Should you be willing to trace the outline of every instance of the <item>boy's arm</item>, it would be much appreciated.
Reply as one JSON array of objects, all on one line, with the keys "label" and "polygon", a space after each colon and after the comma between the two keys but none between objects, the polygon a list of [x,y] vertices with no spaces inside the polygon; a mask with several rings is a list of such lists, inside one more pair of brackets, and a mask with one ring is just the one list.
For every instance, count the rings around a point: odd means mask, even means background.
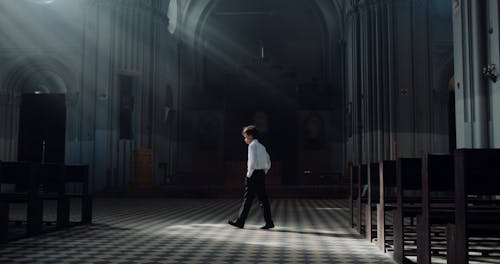
[{"label": "boy's arm", "polygon": [[267,149],[265,152],[266,156],[266,164],[265,173],[267,174],[269,170],[271,167],[271,162],[269,154],[267,153]]},{"label": "boy's arm", "polygon": [[247,172],[247,177],[250,177],[255,169],[255,162],[257,157],[256,156],[257,154],[255,149],[255,145],[249,145],[248,149],[248,153]]}]

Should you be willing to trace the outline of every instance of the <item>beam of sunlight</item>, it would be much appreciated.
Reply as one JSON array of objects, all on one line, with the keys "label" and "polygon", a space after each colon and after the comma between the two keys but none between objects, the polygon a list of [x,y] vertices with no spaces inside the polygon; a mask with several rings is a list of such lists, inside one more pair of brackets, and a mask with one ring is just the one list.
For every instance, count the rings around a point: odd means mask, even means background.
[{"label": "beam of sunlight", "polygon": [[[141,73],[146,70],[143,66],[142,60],[149,60],[158,55],[153,53],[151,39],[148,34],[155,34],[151,31],[150,13],[142,7],[136,8],[118,4],[103,8],[99,5],[92,5],[89,1],[45,0],[13,1],[0,1],[0,35],[2,39],[1,45],[19,57],[52,57],[60,61],[64,64],[73,64],[75,65],[64,65],[68,67],[79,65],[78,59],[82,59],[81,64],[88,68],[98,67],[96,74],[101,75],[110,74],[99,69],[109,69],[113,71],[125,70],[136,73]],[[92,86],[87,79],[82,79],[81,89]],[[41,83],[52,83],[51,76],[45,76],[46,80],[39,79]],[[108,80],[108,76],[95,76],[99,80]],[[164,31],[160,34],[168,34],[168,29],[165,24]],[[116,115],[117,108],[112,108],[112,115]],[[113,92],[111,87],[107,89],[108,95]],[[15,60],[13,67],[19,66]],[[13,90],[20,87],[7,87]],[[97,89],[104,84],[98,83]],[[76,84],[67,84],[79,87]],[[88,72],[85,68],[81,71]]]},{"label": "beam of sunlight", "polygon": [[50,4],[54,2],[56,0],[29,0],[32,2],[39,4]]},{"label": "beam of sunlight", "polygon": [[[201,231],[212,231],[216,233],[220,232],[220,230],[224,230],[228,229],[233,230],[241,230],[232,228],[226,224],[199,223],[190,223],[192,224],[175,225],[165,226],[162,230],[157,233],[169,234],[173,231],[178,230],[194,229],[198,229]],[[339,236],[350,235],[353,233],[349,231],[335,231],[322,229],[306,228],[296,229],[298,228],[292,228],[279,226],[269,232],[281,231],[285,233],[295,233],[305,235],[309,235],[309,234],[313,236],[318,235],[322,235]],[[246,224],[245,229],[241,229],[242,231],[246,231],[259,229],[260,226],[256,225],[252,225]]]},{"label": "beam of sunlight", "polygon": [[247,69],[239,62],[234,59],[221,47],[217,47],[212,44],[215,43],[224,43],[228,47],[239,53],[243,54],[244,57],[252,57],[252,53],[248,50],[245,49],[236,43],[236,41],[230,37],[215,29],[208,25],[205,29],[204,33],[203,38],[210,40],[212,40],[203,47],[208,54],[214,62],[223,63],[225,67],[223,68],[236,69],[238,73],[244,76],[248,76],[250,79],[254,80],[260,84],[264,88],[272,90],[284,96],[283,98],[287,98],[280,89],[276,89],[275,85],[265,78],[259,74],[249,69]]},{"label": "beam of sunlight", "polygon": [[348,210],[348,208],[338,207],[326,207],[324,208],[315,208],[315,210],[319,210],[332,211],[340,210],[340,211],[344,210]]},{"label": "beam of sunlight", "polygon": [[[150,235],[192,237],[194,232],[196,240],[219,241],[244,244],[256,246],[278,247],[280,248],[296,250],[324,251],[323,249],[318,249],[314,242],[318,239],[337,240],[342,240],[342,243],[351,243],[354,245],[358,243],[360,239],[354,234],[348,230],[329,230],[309,228],[299,229],[279,226],[274,229],[266,231],[261,231],[257,225],[245,225],[245,229],[232,228],[226,224],[202,223],[193,223],[189,224],[167,226],[159,230],[152,232],[141,232]],[[251,232],[266,232],[270,237],[257,238],[250,240],[243,234]],[[282,243],[278,241],[283,241],[278,237],[287,237],[287,243]]]},{"label": "beam of sunlight", "polygon": [[284,247],[283,243],[282,243],[275,241],[246,241],[244,242],[245,244],[254,245],[262,246],[275,247]]},{"label": "beam of sunlight", "polygon": [[[203,43],[201,52],[205,52],[210,60],[211,60],[215,63],[223,66],[222,68],[240,75],[245,76],[254,81],[260,86],[279,96],[281,96],[282,100],[287,100],[288,96],[285,90],[279,89],[271,80],[275,78],[267,78],[267,74],[256,72],[251,69],[244,67],[246,63],[237,61],[226,51],[230,50],[244,58],[249,58],[258,57],[255,51],[251,51],[242,46],[236,39],[217,28],[215,22],[209,23],[207,23],[201,31],[201,36],[199,41]],[[217,43],[224,43],[224,45],[217,46]],[[250,60],[247,64],[251,64]]]}]

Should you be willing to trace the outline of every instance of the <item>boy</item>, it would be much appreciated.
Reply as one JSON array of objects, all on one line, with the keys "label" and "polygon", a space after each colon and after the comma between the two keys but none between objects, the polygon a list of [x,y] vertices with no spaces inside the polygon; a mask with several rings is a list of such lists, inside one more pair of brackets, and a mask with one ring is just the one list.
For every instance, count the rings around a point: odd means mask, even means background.
[{"label": "boy", "polygon": [[250,125],[243,128],[242,134],[244,138],[245,143],[248,144],[248,153],[247,170],[245,182],[245,187],[244,198],[237,219],[227,221],[231,225],[239,228],[243,228],[255,195],[257,195],[266,224],[260,228],[263,229],[269,229],[275,227],[271,215],[270,207],[265,188],[265,177],[271,166],[270,157],[265,148],[258,140],[259,135],[258,131],[254,125]]}]

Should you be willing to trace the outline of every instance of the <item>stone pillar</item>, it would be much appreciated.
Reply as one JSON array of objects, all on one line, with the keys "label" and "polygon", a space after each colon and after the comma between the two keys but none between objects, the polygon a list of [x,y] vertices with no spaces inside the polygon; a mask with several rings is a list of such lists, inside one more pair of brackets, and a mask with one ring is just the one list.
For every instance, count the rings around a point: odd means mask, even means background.
[{"label": "stone pillar", "polygon": [[433,116],[438,114],[440,119],[446,118],[446,113],[436,112],[432,99],[432,70],[439,61],[431,57],[431,49],[433,44],[430,6],[433,1],[391,0],[372,0],[370,1],[353,1],[347,15],[347,45],[353,47],[347,63],[350,67],[348,75],[347,92],[352,97],[346,97],[347,103],[352,103],[352,127],[355,127],[352,137],[348,139],[350,150],[358,154],[347,154],[353,157],[359,156],[359,162],[366,163],[393,158],[396,150],[393,146],[397,142],[399,156],[417,157],[429,151],[446,152],[441,148],[432,149],[432,138],[440,138],[442,132],[432,126]]},{"label": "stone pillar", "polygon": [[[464,0],[462,1],[454,1],[453,14],[455,74],[455,92],[457,148],[483,148],[500,146],[500,135],[498,127],[500,122],[499,112],[494,99],[499,98],[498,93],[499,84],[490,77],[484,74],[483,69],[494,63],[498,69],[499,57],[498,35],[499,25],[498,21],[499,9],[497,1],[484,1]],[[499,74],[497,69],[493,74]]]},{"label": "stone pillar", "polygon": [[486,148],[489,146],[488,125],[488,112],[489,108],[488,99],[487,80],[483,75],[482,69],[486,64],[486,34],[487,30],[485,20],[485,1],[480,1],[470,0],[470,16],[472,64],[471,72],[472,76],[471,88],[472,104],[472,128],[473,148]]},{"label": "stone pillar", "polygon": [[[496,0],[488,0],[486,9],[489,23],[487,24],[488,30],[488,40],[487,47],[488,53],[487,64],[496,66],[496,75],[500,75],[500,39],[499,35],[500,25],[500,3]],[[489,92],[490,96],[489,100],[489,104],[491,108],[490,123],[490,146],[494,148],[500,148],[500,104],[496,103],[500,101],[500,76],[497,76],[498,80],[494,83],[493,80],[488,80]]]}]

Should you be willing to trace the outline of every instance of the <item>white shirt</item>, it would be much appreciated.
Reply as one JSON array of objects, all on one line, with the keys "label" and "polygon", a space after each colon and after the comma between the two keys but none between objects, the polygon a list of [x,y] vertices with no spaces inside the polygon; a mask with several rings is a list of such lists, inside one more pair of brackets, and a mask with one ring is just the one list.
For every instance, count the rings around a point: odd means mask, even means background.
[{"label": "white shirt", "polygon": [[255,138],[248,146],[248,152],[247,173],[246,177],[251,177],[254,171],[262,169],[267,173],[271,166],[270,156],[267,152],[265,147]]}]

